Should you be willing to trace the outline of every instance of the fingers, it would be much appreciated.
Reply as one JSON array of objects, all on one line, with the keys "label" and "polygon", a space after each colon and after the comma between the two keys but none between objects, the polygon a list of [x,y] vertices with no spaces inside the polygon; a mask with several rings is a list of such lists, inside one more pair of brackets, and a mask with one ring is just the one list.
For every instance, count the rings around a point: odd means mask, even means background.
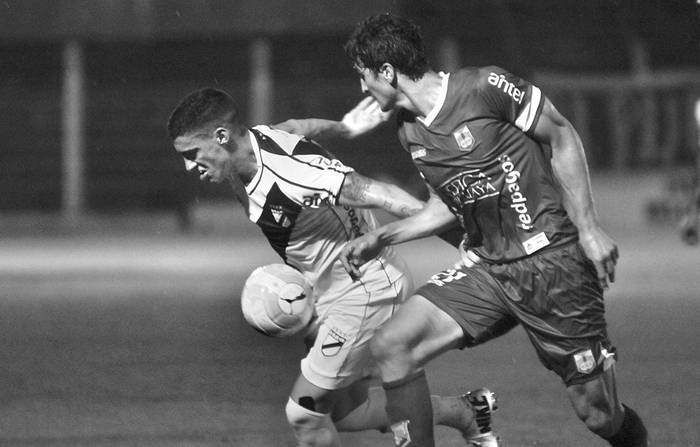
[{"label": "fingers", "polygon": [[610,283],[616,282],[615,281],[615,263],[612,259],[608,259],[605,263],[605,270],[606,276]]},{"label": "fingers", "polygon": [[348,273],[353,280],[357,280],[360,276],[359,265],[356,259],[357,258],[354,251],[354,247],[350,245],[346,245],[342,250],[339,257],[341,262],[344,268]]},{"label": "fingers", "polygon": [[357,111],[367,115],[377,117],[382,121],[386,121],[391,114],[391,112],[385,112],[381,110],[381,107],[377,101],[371,96],[367,96],[361,100],[355,108]]},{"label": "fingers", "polygon": [[598,273],[598,278],[603,289],[608,288],[609,284],[615,282],[615,273],[616,263],[619,255],[616,246],[615,248],[608,257],[599,262],[596,263],[596,269]]}]

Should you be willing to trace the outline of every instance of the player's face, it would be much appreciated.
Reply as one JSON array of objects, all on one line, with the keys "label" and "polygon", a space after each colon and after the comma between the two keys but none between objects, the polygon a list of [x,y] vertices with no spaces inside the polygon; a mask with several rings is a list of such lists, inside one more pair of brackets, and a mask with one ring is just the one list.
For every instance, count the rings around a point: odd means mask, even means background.
[{"label": "player's face", "polygon": [[175,138],[174,145],[177,152],[183,156],[186,170],[190,171],[197,170],[202,181],[207,181],[219,183],[227,179],[230,175],[232,171],[232,160],[230,154],[221,143],[217,139],[215,134],[196,133],[192,133]]},{"label": "player's face", "polygon": [[382,111],[390,111],[396,106],[397,98],[397,92],[386,77],[368,68],[362,67],[356,65],[355,68],[360,77],[361,89],[363,93],[369,93],[377,102],[380,106]]}]

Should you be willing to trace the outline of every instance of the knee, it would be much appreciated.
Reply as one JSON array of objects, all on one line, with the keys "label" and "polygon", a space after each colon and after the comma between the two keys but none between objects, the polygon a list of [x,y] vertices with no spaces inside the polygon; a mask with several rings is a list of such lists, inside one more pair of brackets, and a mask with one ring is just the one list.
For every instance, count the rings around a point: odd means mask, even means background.
[{"label": "knee", "polygon": [[387,364],[411,364],[411,351],[405,339],[398,337],[390,331],[384,329],[380,329],[374,334],[370,343],[370,350],[373,357],[380,365]]},{"label": "knee", "polygon": [[287,419],[292,429],[300,447],[339,447],[339,439],[338,434],[329,414],[315,412],[299,404],[290,398],[285,408]]}]

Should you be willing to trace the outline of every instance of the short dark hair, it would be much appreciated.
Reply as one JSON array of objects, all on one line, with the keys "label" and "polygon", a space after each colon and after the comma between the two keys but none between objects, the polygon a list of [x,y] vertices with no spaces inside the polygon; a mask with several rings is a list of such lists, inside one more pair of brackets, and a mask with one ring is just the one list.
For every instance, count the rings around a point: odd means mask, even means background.
[{"label": "short dark hair", "polygon": [[346,53],[354,63],[361,67],[370,69],[377,73],[384,62],[392,64],[397,70],[414,80],[421,78],[429,69],[420,28],[415,24],[405,19],[386,13],[371,16],[358,23],[344,47]]},{"label": "short dark hair", "polygon": [[222,124],[234,125],[239,124],[239,108],[231,96],[224,91],[211,88],[204,88],[188,94],[174,110],[169,118],[167,126],[169,136],[174,140],[178,137],[211,126],[216,126]]}]

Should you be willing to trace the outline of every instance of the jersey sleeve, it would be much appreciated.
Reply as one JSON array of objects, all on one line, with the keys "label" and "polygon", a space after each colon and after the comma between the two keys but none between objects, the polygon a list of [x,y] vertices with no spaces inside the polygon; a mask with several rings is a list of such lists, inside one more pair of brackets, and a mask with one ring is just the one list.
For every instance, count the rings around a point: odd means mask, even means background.
[{"label": "jersey sleeve", "polygon": [[351,167],[346,166],[340,161],[331,157],[323,148],[314,142],[301,137],[297,139],[290,140],[287,135],[275,135],[274,131],[266,134],[275,141],[281,150],[274,150],[261,146],[259,156],[265,176],[276,183],[281,192],[291,200],[305,207],[317,207],[324,204],[336,205],[341,188],[347,174],[354,171]]},{"label": "jersey sleeve", "polygon": [[534,85],[500,68],[491,66],[484,69],[480,86],[480,96],[487,104],[492,113],[504,120],[510,122],[523,132],[532,135],[544,105],[545,99],[540,89]]}]

